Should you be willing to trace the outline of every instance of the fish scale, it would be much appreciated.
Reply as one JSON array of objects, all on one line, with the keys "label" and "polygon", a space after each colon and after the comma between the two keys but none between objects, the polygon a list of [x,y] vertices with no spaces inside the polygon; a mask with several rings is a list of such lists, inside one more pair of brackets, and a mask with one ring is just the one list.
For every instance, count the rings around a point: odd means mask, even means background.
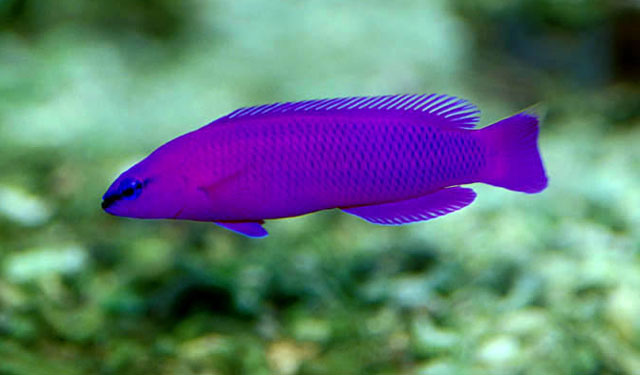
[{"label": "fish scale", "polygon": [[[310,132],[303,134],[300,130],[299,121],[284,121],[257,127],[251,136],[262,140],[246,151],[245,157],[251,166],[247,174],[248,178],[238,183],[239,189],[259,198],[270,210],[279,206],[279,215],[293,215],[298,207],[288,211],[278,197],[304,202],[306,194],[324,198],[315,206],[312,201],[304,208],[311,210],[385,202],[423,195],[444,184],[455,185],[465,182],[456,171],[461,171],[465,168],[461,155],[465,153],[456,130],[433,129],[428,124],[415,129],[416,138],[406,137],[405,128],[410,125],[377,121],[371,122],[355,123],[353,118],[347,122],[332,121],[309,126]],[[427,134],[439,132],[437,144],[432,147]],[[424,173],[430,170],[424,160],[430,160],[436,167],[433,174]],[[267,210],[259,215],[265,218],[275,215]],[[423,168],[407,168],[406,164],[423,165]],[[357,125],[366,124],[366,131],[360,132]],[[246,133],[246,129],[237,129],[240,138]],[[247,197],[237,196],[238,201],[246,201]],[[437,150],[443,153],[439,158],[433,153]],[[328,181],[334,184],[319,184],[318,181]],[[253,124],[244,124],[237,127],[251,127]],[[344,200],[355,195],[355,200]],[[326,151],[323,145],[332,145]],[[257,180],[261,181],[260,186],[254,185]],[[261,159],[254,155],[267,155]],[[311,118],[310,123],[321,119]],[[416,150],[412,159],[411,149]],[[470,178],[477,171],[471,171]]]}]

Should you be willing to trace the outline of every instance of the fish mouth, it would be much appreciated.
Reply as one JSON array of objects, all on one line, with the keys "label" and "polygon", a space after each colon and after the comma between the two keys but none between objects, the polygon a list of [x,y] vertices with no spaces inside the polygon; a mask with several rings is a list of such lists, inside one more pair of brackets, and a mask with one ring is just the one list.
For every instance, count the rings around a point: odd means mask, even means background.
[{"label": "fish mouth", "polygon": [[106,210],[119,200],[122,197],[118,194],[105,194],[102,201],[101,206],[103,210]]}]

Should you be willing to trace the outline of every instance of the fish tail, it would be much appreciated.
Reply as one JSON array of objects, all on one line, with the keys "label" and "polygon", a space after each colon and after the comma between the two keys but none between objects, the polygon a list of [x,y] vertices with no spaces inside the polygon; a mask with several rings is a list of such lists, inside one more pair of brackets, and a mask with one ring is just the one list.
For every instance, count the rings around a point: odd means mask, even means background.
[{"label": "fish tail", "polygon": [[487,154],[487,167],[481,177],[482,182],[512,190],[528,193],[536,193],[545,189],[548,182],[538,148],[537,143],[539,129],[538,124],[538,119],[535,115],[528,113],[520,113],[497,122],[479,131],[479,136],[488,149]]}]

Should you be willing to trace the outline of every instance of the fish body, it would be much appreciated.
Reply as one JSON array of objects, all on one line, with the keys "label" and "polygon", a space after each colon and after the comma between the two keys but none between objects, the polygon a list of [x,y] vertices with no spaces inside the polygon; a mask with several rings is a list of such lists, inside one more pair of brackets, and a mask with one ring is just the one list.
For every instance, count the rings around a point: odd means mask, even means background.
[{"label": "fish body", "polygon": [[262,225],[264,220],[296,216],[327,209],[337,208],[376,224],[401,224],[430,219],[459,209],[471,203],[475,197],[474,191],[459,185],[482,182],[528,193],[539,192],[547,186],[547,180],[537,147],[538,121],[532,114],[520,113],[480,130],[473,129],[478,119],[478,110],[466,101],[443,94],[343,98],[272,104],[239,109],[201,128],[170,141],[118,177],[103,197],[103,209],[115,215],[142,218],[167,218],[215,222],[227,228],[249,236],[260,237],[267,234]]}]

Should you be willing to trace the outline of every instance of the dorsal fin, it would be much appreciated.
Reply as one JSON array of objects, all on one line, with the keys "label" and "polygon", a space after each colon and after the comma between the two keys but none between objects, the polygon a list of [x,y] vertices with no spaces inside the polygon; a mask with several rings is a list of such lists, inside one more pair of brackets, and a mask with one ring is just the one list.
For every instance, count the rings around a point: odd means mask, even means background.
[{"label": "dorsal fin", "polygon": [[405,116],[418,118],[424,120],[431,120],[435,123],[458,128],[473,128],[478,120],[479,110],[472,104],[462,99],[446,95],[431,94],[417,95],[407,94],[403,95],[393,95],[362,97],[353,97],[277,103],[241,108],[224,117],[228,119],[247,118],[264,118],[287,114],[322,115],[372,115],[377,117],[388,116]]}]

